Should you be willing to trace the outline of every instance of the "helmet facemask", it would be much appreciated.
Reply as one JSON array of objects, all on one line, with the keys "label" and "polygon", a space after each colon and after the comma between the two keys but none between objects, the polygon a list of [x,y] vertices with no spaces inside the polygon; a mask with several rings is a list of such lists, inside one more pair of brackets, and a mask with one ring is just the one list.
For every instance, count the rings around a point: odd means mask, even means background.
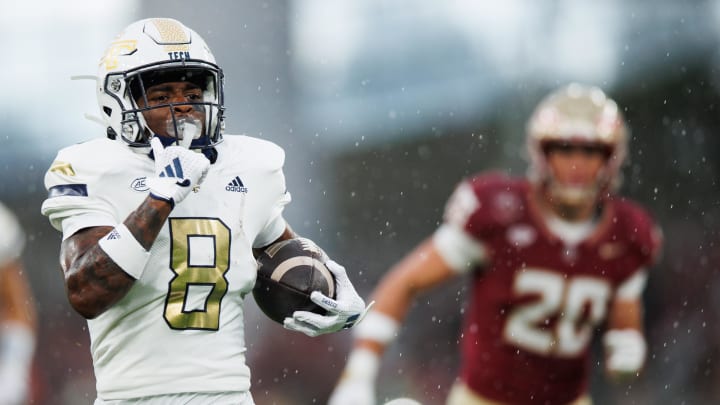
[{"label": "helmet facemask", "polygon": [[[217,66],[201,61],[186,60],[181,63],[165,62],[142,66],[133,70],[108,76],[106,80],[106,91],[110,94],[123,94],[121,106],[129,106],[121,111],[120,132],[119,136],[132,147],[147,147],[152,136],[159,135],[165,144],[179,143],[189,144],[191,149],[203,149],[210,148],[222,140],[223,112],[222,72]],[[196,99],[178,102],[172,98],[166,103],[159,103],[148,98],[148,90],[173,82],[184,82],[198,90],[193,93],[202,96]],[[150,121],[145,117],[160,109],[169,109],[170,113],[164,123]],[[186,135],[192,136],[192,140],[184,139]],[[193,111],[187,112],[185,106],[190,107]]]}]

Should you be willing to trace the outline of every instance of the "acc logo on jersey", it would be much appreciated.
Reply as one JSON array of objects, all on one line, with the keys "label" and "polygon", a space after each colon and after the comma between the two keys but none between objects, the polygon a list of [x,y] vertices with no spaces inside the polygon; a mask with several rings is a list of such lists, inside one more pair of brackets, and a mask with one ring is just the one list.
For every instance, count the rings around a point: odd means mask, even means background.
[{"label": "acc logo on jersey", "polygon": [[508,242],[512,245],[519,248],[523,248],[528,246],[535,242],[537,238],[537,234],[534,228],[528,225],[524,224],[519,224],[508,228],[506,235]]},{"label": "acc logo on jersey", "polygon": [[513,193],[509,192],[499,192],[493,197],[491,208],[491,215],[498,221],[502,223],[508,223],[513,221],[521,215],[522,211],[522,203],[519,197]]},{"label": "acc logo on jersey", "polygon": [[149,190],[149,186],[146,183],[146,177],[141,177],[134,179],[131,183],[131,188],[136,191],[142,192],[147,191]]}]

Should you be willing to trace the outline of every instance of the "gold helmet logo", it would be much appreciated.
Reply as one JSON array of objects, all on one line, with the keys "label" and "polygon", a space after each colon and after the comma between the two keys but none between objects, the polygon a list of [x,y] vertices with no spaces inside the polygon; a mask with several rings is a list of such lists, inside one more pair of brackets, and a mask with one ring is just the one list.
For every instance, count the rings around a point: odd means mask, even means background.
[{"label": "gold helmet logo", "polygon": [[119,40],[111,43],[100,61],[101,65],[105,64],[105,69],[109,71],[115,69],[119,65],[118,56],[131,55],[137,48],[137,40]]}]

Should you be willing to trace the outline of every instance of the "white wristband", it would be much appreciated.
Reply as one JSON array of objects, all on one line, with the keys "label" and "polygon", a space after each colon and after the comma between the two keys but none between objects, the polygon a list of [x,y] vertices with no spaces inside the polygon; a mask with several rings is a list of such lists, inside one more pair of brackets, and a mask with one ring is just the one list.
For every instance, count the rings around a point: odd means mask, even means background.
[{"label": "white wristband", "polygon": [[344,372],[343,378],[354,379],[359,379],[367,381],[374,381],[378,373],[380,365],[380,356],[371,350],[363,348],[358,348],[351,351]]},{"label": "white wristband", "polygon": [[628,373],[636,373],[641,370],[646,357],[647,347],[643,334],[636,330],[632,329],[610,330],[604,336],[603,341],[608,355],[607,360],[607,366],[609,370],[614,371]]},{"label": "white wristband", "polygon": [[391,317],[379,311],[373,310],[367,313],[363,320],[354,327],[354,335],[355,339],[359,340],[363,339],[370,340],[386,345],[396,338],[399,327],[399,323]]},{"label": "white wristband", "polygon": [[21,374],[27,372],[31,363],[35,347],[35,337],[33,331],[28,327],[18,322],[11,321],[0,324],[0,371],[0,375],[9,369]]},{"label": "white wristband", "polygon": [[144,249],[123,223],[117,225],[112,231],[99,240],[98,244],[103,251],[124,271],[129,275],[136,279],[140,278],[150,257],[150,253]]},{"label": "white wristband", "polygon": [[0,404],[21,404],[27,396],[29,385],[30,373],[35,345],[35,333],[27,326],[14,320],[0,324],[0,387],[2,391],[0,395]]}]

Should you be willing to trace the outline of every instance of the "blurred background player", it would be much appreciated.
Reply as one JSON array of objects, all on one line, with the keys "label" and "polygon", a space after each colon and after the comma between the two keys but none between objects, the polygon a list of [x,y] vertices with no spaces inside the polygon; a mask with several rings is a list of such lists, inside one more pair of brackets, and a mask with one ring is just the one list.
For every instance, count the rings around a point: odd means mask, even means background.
[{"label": "blurred background player", "polygon": [[[250,373],[245,360],[243,297],[252,289],[256,275],[255,253],[280,240],[296,237],[281,213],[290,199],[283,172],[284,150],[271,142],[244,136],[223,136],[223,74],[205,42],[198,34],[174,19],[154,18],[132,23],[112,42],[100,63],[97,94],[108,136],[62,149],[46,174],[45,182],[48,194],[41,211],[63,235],[60,257],[68,298],[74,309],[88,320],[97,389],[97,404],[252,404]],[[318,293],[311,298],[328,311],[326,316],[300,311],[285,319],[284,327],[313,336],[351,327],[365,308],[341,266],[330,260],[326,264],[337,280],[336,300]]]},{"label": "blurred background player", "polygon": [[28,399],[31,368],[35,346],[36,315],[33,298],[24,274],[20,257],[25,243],[25,235],[13,213],[0,203],[0,262],[0,405],[17,405],[25,403]]},{"label": "blurred background player", "polygon": [[385,275],[372,295],[377,304],[355,331],[356,343],[330,401],[330,405],[367,405],[375,403],[375,382],[383,350],[393,339],[415,296],[460,274],[469,274],[473,289],[460,340],[462,354],[459,378],[447,398],[448,405],[497,404],[591,404],[588,384],[590,372],[590,344],[597,327],[606,322],[603,344],[606,350],[605,368],[611,377],[634,376],[642,370],[646,352],[643,325],[642,293],[646,282],[648,266],[654,261],[660,245],[660,232],[646,212],[638,205],[615,194],[621,180],[620,170],[627,153],[628,136],[625,121],[615,102],[597,88],[573,83],[554,91],[539,103],[527,126],[527,144],[530,160],[527,178],[512,178],[499,173],[480,174],[462,181],[446,204],[443,224]]}]

